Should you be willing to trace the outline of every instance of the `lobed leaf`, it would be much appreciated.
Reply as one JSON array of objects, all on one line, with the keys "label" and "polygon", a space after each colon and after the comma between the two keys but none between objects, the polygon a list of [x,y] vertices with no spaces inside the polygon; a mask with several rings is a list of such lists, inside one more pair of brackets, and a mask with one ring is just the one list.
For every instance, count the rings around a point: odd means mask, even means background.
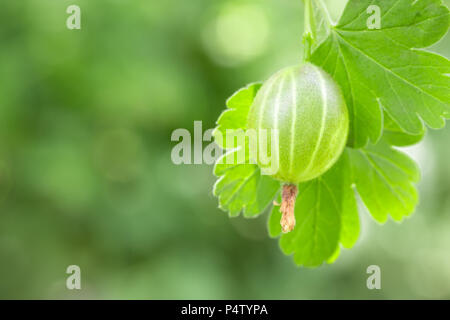
[{"label": "lobed leaf", "polygon": [[[253,217],[261,213],[270,205],[280,188],[280,183],[265,175],[262,175],[258,166],[254,164],[250,164],[248,160],[248,152],[245,153],[245,158],[243,163],[237,163],[237,153],[242,146],[237,146],[237,148],[229,151],[216,161],[214,173],[219,178],[214,185],[213,194],[218,197],[219,203],[219,208],[228,212],[230,216],[237,216],[242,211],[245,217]],[[215,130],[220,130],[224,141],[215,140],[222,148],[226,147],[225,139],[227,130],[244,130],[247,125],[247,116],[255,95],[262,84],[254,83],[236,92],[227,102],[228,109],[222,113],[217,122],[218,126]]]},{"label": "lobed leaf", "polygon": [[[374,144],[381,138],[383,129],[383,113],[387,113],[403,132],[417,136],[423,134],[424,128],[422,121],[432,128],[442,128],[445,123],[444,118],[450,118],[450,62],[442,56],[419,49],[427,47],[439,40],[447,32],[449,23],[449,11],[440,0],[349,0],[337,25],[332,27],[328,38],[313,52],[311,60],[332,75],[342,88],[349,110],[350,122],[349,146],[364,147],[370,139]],[[377,5],[381,10],[381,29],[368,29],[367,24],[368,15],[367,8],[371,5]]]},{"label": "lobed leaf", "polygon": [[[299,192],[295,206],[296,226],[290,233],[281,235],[280,246],[285,255],[293,254],[296,264],[312,267],[317,266],[326,261],[331,262],[339,256],[339,243],[348,248],[353,246],[359,235],[359,223],[358,214],[354,192],[352,188],[352,179],[348,155],[344,154],[334,167],[321,177],[299,185]],[[270,215],[268,225],[270,237],[278,237],[281,232],[280,222],[281,214],[278,207],[274,206]]]},{"label": "lobed leaf", "polygon": [[[322,176],[314,180],[299,185],[299,194],[295,206],[296,226],[292,232],[281,235],[280,246],[283,252],[288,255],[293,254],[296,264],[306,266],[318,266],[324,262],[331,263],[338,257],[340,250],[340,245],[345,248],[351,248],[357,241],[360,229],[357,205],[354,190],[354,186],[374,219],[383,224],[390,215],[394,220],[399,221],[412,212],[417,204],[417,191],[414,184],[419,181],[420,176],[418,167],[408,156],[390,146],[383,140],[376,145],[370,145],[364,149],[354,149],[347,147],[344,153],[336,165]],[[279,207],[273,206],[268,222],[269,236],[278,237],[281,233]]]},{"label": "lobed leaf", "polygon": [[280,188],[280,183],[269,177],[261,174],[259,167],[257,165],[249,164],[228,165],[220,163],[221,159],[219,159],[215,166],[214,174],[219,177],[214,186],[213,193],[219,200],[219,208],[228,212],[230,216],[238,216],[242,210],[245,217],[253,217],[263,212],[272,202]]},{"label": "lobed leaf", "polygon": [[390,145],[399,146],[408,146],[413,145],[421,141],[425,135],[426,130],[418,134],[410,134],[403,131],[389,116],[390,115],[384,114],[384,126],[383,137]]},{"label": "lobed leaf", "polygon": [[[216,123],[218,125],[213,132],[213,135],[217,144],[224,149],[226,148],[226,139],[227,129],[229,133],[235,130],[245,130],[247,127],[247,118],[251,105],[256,94],[263,83],[252,83],[234,93],[226,102],[227,108],[219,117]],[[217,139],[218,132],[221,132],[222,139]]]},{"label": "lobed leaf", "polygon": [[414,210],[418,201],[418,195],[415,185],[420,179],[420,172],[416,163],[405,154],[395,149],[382,140],[378,145],[370,145],[366,148],[362,149],[357,149],[346,148],[349,155],[355,183],[358,193],[374,219],[383,224],[387,219],[389,215],[396,221],[401,221],[405,216],[409,216]]}]

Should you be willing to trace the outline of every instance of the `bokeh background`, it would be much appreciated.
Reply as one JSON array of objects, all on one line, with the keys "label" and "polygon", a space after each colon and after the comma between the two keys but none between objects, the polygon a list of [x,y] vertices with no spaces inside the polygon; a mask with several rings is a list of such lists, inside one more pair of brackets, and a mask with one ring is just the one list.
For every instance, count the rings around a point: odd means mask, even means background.
[{"label": "bokeh background", "polygon": [[[169,156],[174,143],[169,140],[175,128],[186,128],[193,132],[193,120],[203,120],[203,129],[212,128],[228,97],[237,89],[252,81],[264,79],[279,68],[300,62],[303,21],[302,1],[298,0],[171,0],[159,1],[137,0],[0,0],[0,298],[63,299],[318,299],[450,299],[450,127],[429,133],[423,142],[407,151],[419,162],[424,176],[420,185],[421,203],[414,215],[399,225],[391,221],[379,227],[361,206],[362,233],[354,249],[343,251],[336,263],[315,269],[299,268],[279,250],[277,240],[269,239],[266,229],[267,213],[256,219],[230,218],[217,208],[217,202],[211,192],[214,181],[211,165],[174,165]],[[81,266],[82,290],[68,291],[65,286],[67,265]],[[366,267],[372,264],[380,265],[382,272],[382,290],[366,289]],[[72,4],[80,5],[82,12],[82,30],[68,30],[66,8]],[[450,39],[448,35],[430,49],[450,57]],[[346,1],[327,1],[332,16],[337,19]]]}]

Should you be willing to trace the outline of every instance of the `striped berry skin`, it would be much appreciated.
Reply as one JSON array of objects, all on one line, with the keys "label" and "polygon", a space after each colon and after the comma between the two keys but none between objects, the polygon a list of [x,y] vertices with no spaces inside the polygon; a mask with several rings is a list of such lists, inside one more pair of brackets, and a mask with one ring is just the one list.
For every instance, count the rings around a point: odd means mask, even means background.
[{"label": "striped berry skin", "polygon": [[[278,129],[278,146],[272,146],[278,157],[278,170],[271,176],[285,183],[296,184],[313,179],[321,175],[331,167],[341,155],[346,144],[349,127],[348,113],[345,101],[340,89],[331,76],[320,68],[310,63],[289,67],[281,70],[272,76],[266,81],[258,92],[250,109],[248,119],[248,129],[254,129],[256,133],[258,151],[261,147],[261,143],[268,139],[262,139],[260,129]],[[267,163],[263,164],[257,156],[257,161],[263,172]],[[270,150],[270,138],[264,147],[264,150]]]}]

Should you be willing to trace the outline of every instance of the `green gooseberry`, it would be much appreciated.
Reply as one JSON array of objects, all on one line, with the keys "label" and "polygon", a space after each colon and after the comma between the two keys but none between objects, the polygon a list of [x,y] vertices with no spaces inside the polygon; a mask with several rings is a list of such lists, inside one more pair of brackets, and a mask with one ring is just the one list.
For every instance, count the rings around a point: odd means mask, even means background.
[{"label": "green gooseberry", "polygon": [[[256,134],[256,144],[258,149],[273,150],[277,156],[271,155],[272,161],[277,161],[276,171],[269,174],[274,178],[284,183],[281,211],[283,212],[282,224],[284,232],[291,231],[295,224],[293,209],[297,192],[297,184],[319,177],[325,172],[332,167],[341,155],[346,144],[349,128],[349,120],[347,108],[343,95],[339,87],[330,75],[317,66],[310,63],[306,63],[301,65],[285,68],[272,75],[262,86],[255,97],[248,116],[248,129],[253,129]],[[275,143],[275,139],[267,139],[267,132],[273,130],[278,133],[278,138],[275,146],[269,144]],[[264,174],[270,165],[256,157],[256,161]],[[262,146],[263,142],[271,146]],[[286,213],[282,211],[292,211]],[[283,217],[285,222],[283,227]]]}]

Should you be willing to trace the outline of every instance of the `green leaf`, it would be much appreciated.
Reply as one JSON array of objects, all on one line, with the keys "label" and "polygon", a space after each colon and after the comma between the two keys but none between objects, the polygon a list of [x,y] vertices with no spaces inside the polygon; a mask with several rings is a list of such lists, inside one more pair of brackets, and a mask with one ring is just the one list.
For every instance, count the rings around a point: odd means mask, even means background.
[{"label": "green leaf", "polygon": [[338,246],[335,251],[326,261],[327,264],[331,264],[335,262],[339,256],[341,251],[340,247]]},{"label": "green leaf", "polygon": [[[280,222],[282,215],[279,209],[280,209],[279,205],[274,205],[271,210],[268,221],[268,228],[269,236],[272,238],[278,238],[282,231]],[[281,196],[278,196],[277,201],[278,204],[282,203],[281,202]]]},{"label": "green leaf", "polygon": [[298,265],[311,266],[317,266],[321,264],[333,254],[338,246],[340,233],[340,219],[338,209],[333,198],[333,190],[326,184],[326,180],[321,177],[310,182],[299,185],[299,189],[298,200],[296,201],[295,214],[297,223],[293,231],[282,235],[280,241],[280,246],[283,252],[287,255],[294,254],[294,260]]},{"label": "green leaf", "polygon": [[248,164],[228,165],[220,162],[225,158],[220,158],[216,164],[214,172],[219,178],[214,186],[213,193],[219,200],[219,207],[223,210],[228,211],[230,216],[237,216],[242,210],[245,217],[253,217],[263,212],[271,203],[280,188],[280,183],[269,177],[261,174],[259,167],[256,165]]},{"label": "green leaf", "polygon": [[418,195],[415,185],[420,179],[420,171],[416,163],[405,154],[393,148],[382,140],[376,145],[370,145],[364,149],[355,149],[347,148],[353,172],[354,180],[358,193],[374,219],[383,224],[387,219],[389,215],[396,221],[400,221],[406,216],[410,215],[414,210],[418,201]]},{"label": "green leaf", "polygon": [[384,128],[383,137],[389,144],[397,146],[408,146],[413,145],[417,143],[422,140],[427,130],[423,130],[423,132],[415,135],[406,133],[386,114],[384,116]]},{"label": "green leaf", "polygon": [[[326,261],[330,262],[337,258],[339,251],[339,243],[348,248],[353,246],[359,236],[359,222],[355,196],[352,187],[352,178],[348,155],[344,154],[335,166],[323,176],[311,181],[299,185],[299,192],[295,206],[296,226],[290,233],[281,235],[280,246],[285,255],[293,254],[296,264],[313,267],[321,264]],[[278,237],[281,232],[280,222],[281,214],[278,207],[274,206],[270,215],[268,225],[270,237]]]},{"label": "green leaf", "polygon": [[[219,207],[223,210],[228,211],[230,216],[237,216],[242,210],[245,217],[253,217],[261,213],[270,205],[280,188],[280,183],[265,175],[262,175],[258,166],[254,164],[250,164],[248,160],[248,152],[245,153],[245,158],[242,164],[237,162],[237,154],[242,146],[236,146],[237,149],[231,150],[218,159],[215,164],[214,173],[219,178],[214,185],[213,194],[219,198]],[[261,85],[256,83],[237,91],[227,102],[228,109],[222,113],[217,122],[218,126],[215,130],[215,138],[218,130],[221,134],[225,141],[227,130],[233,131],[244,130],[247,125],[247,114],[255,96]],[[226,148],[226,143],[215,139],[222,148]]]},{"label": "green leaf", "polygon": [[[312,54],[311,61],[330,73],[342,88],[349,109],[350,123],[349,145],[355,147],[364,147],[370,139],[374,144],[380,139],[383,129],[383,112],[387,113],[403,131],[412,135],[419,135],[423,133],[423,121],[432,128],[441,128],[445,125],[444,117],[450,118],[450,62],[445,58],[436,54],[418,49],[427,47],[439,40],[448,31],[449,19],[449,10],[438,0],[349,0],[345,9],[337,25],[331,28],[329,36]],[[377,5],[381,10],[381,29],[368,29],[367,21],[371,14],[366,11],[370,5]]]},{"label": "green leaf", "polygon": [[[247,116],[252,103],[255,96],[262,84],[260,83],[252,83],[234,93],[226,102],[227,108],[219,117],[216,123],[218,125],[213,132],[213,136],[216,138],[216,143],[221,147],[225,149],[226,147],[226,139],[227,129],[229,134],[236,130],[245,130],[247,126]],[[220,132],[223,139],[217,139],[218,133]]]},{"label": "green leaf", "polygon": [[[331,263],[337,259],[340,251],[339,247],[350,248],[356,243],[360,230],[357,204],[354,190],[354,186],[373,218],[380,223],[384,223],[390,215],[394,220],[399,221],[413,212],[418,200],[415,184],[420,178],[419,170],[415,162],[406,155],[388,145],[385,141],[381,140],[377,145],[370,145],[363,149],[355,149],[347,147],[337,164],[330,170],[322,176],[314,180],[299,185],[299,194],[295,205],[296,226],[292,232],[281,235],[280,246],[283,252],[288,255],[293,254],[296,264],[307,266],[318,266],[324,262]],[[281,217],[278,206],[273,206],[268,222],[268,229],[271,237],[278,237],[281,233],[280,221]]]},{"label": "green leaf", "polygon": [[355,192],[353,188],[354,180],[352,173],[351,163],[348,154],[344,152],[339,162],[335,166],[325,177],[329,180],[328,184],[335,190],[336,197],[335,195],[336,201],[339,205],[341,220],[341,225],[340,242],[344,248],[350,249],[356,242],[359,236],[360,228],[357,204],[355,196]]}]

